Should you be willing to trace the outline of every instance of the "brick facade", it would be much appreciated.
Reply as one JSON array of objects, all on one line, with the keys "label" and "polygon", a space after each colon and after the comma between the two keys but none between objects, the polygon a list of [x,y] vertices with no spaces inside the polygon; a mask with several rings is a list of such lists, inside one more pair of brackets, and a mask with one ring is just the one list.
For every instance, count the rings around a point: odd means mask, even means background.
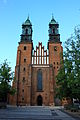
[{"label": "brick facade", "polygon": [[[15,95],[10,97],[10,104],[19,105],[47,105],[45,106],[51,105],[55,105],[54,100],[55,93],[54,90],[56,81],[55,78],[57,74],[60,67],[61,58],[61,54],[63,51],[63,47],[62,49],[61,43],[59,39],[59,34],[53,31],[57,31],[58,25],[58,24],[53,17],[51,21],[49,24],[49,31],[53,30],[52,34],[51,31],[49,34],[48,48],[49,49],[45,50],[43,45],[42,47],[42,43],[39,43],[37,47],[36,45],[36,50],[33,49],[32,34],[32,25],[29,19],[29,17],[22,26],[23,32],[21,36],[21,40],[18,47],[17,52],[17,58],[15,70],[15,79],[13,82],[13,88],[16,88],[16,92]],[[38,76],[38,71],[40,71],[39,75]],[[31,30],[31,34],[30,32]]]}]

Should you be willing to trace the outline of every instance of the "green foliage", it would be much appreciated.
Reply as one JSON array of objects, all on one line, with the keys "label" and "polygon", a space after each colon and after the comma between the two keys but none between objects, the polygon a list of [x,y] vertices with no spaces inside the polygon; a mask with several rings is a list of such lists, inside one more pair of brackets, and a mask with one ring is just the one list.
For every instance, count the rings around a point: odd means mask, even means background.
[{"label": "green foliage", "polygon": [[58,87],[57,88],[57,93],[56,95],[61,98],[66,97],[70,97],[71,99],[74,98],[78,98],[80,101],[80,26],[76,27],[75,26],[74,33],[65,43],[65,50],[63,55],[64,61],[63,65],[62,66],[59,71],[58,75],[57,76],[57,83],[56,81]]},{"label": "green foliage", "polygon": [[14,94],[15,90],[13,89],[12,89],[11,85],[11,81],[12,81],[14,77],[13,76],[13,72],[11,72],[11,66],[10,68],[6,59],[3,64],[0,65],[0,101],[5,102],[7,102],[7,95],[10,94]]}]

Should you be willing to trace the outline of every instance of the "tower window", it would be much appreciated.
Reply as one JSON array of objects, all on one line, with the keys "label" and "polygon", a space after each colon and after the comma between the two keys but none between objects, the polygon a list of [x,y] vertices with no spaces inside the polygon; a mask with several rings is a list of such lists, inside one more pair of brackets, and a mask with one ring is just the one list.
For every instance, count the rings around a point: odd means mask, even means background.
[{"label": "tower window", "polygon": [[24,46],[24,50],[26,50],[26,46]]},{"label": "tower window", "polygon": [[55,62],[54,63],[55,65]]},{"label": "tower window", "polygon": [[24,92],[24,89],[22,89],[22,92]]},{"label": "tower window", "polygon": [[28,34],[28,29],[26,29],[26,34]]},{"label": "tower window", "polygon": [[24,97],[22,97],[22,100],[24,100]]},{"label": "tower window", "polygon": [[25,77],[24,76],[22,81],[24,85],[25,79]]},{"label": "tower window", "polygon": [[23,81],[25,81],[25,77],[23,77]]},{"label": "tower window", "polygon": [[54,41],[56,39],[54,36]]},{"label": "tower window", "polygon": [[24,62],[26,62],[26,58],[24,58]]},{"label": "tower window", "polygon": [[23,70],[24,71],[27,69],[24,67]]},{"label": "tower window", "polygon": [[53,34],[55,34],[55,29],[53,29]]},{"label": "tower window", "polygon": [[54,68],[55,70],[55,67]]},{"label": "tower window", "polygon": [[58,66],[58,61],[57,64]]}]

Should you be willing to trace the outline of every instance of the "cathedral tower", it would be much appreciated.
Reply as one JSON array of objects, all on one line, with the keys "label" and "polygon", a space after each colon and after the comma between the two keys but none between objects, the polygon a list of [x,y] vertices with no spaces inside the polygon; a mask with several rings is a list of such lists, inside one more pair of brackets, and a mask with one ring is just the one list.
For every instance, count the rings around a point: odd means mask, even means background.
[{"label": "cathedral tower", "polygon": [[53,66],[54,70],[54,76],[56,76],[60,67],[61,59],[62,59],[61,56],[62,52],[63,54],[63,49],[61,45],[62,42],[60,40],[59,28],[59,24],[55,21],[54,17],[52,15],[52,18],[49,24],[49,39],[48,43],[49,55],[49,64],[51,64]]},{"label": "cathedral tower", "polygon": [[33,44],[32,39],[32,25],[29,19],[29,16],[26,21],[22,24],[22,29],[21,40],[20,40],[17,52],[17,58],[15,70],[15,74],[16,82],[13,83],[17,85],[15,85],[17,90],[15,98],[13,102],[17,104],[18,105],[22,105],[26,104],[30,105],[30,98],[31,100],[30,96],[31,97],[30,93],[31,91],[30,92],[31,88],[31,71],[32,55]]}]

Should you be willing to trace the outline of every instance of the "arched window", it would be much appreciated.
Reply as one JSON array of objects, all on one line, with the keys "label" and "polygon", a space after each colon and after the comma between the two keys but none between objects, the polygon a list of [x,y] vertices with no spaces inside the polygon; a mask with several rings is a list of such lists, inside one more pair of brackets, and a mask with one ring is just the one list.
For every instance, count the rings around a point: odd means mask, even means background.
[{"label": "arched window", "polygon": [[39,69],[37,73],[37,90],[41,91],[42,89],[42,71]]},{"label": "arched window", "polygon": [[55,34],[55,29],[53,29],[53,34]]},{"label": "arched window", "polygon": [[28,29],[26,29],[26,34],[28,34]]}]

